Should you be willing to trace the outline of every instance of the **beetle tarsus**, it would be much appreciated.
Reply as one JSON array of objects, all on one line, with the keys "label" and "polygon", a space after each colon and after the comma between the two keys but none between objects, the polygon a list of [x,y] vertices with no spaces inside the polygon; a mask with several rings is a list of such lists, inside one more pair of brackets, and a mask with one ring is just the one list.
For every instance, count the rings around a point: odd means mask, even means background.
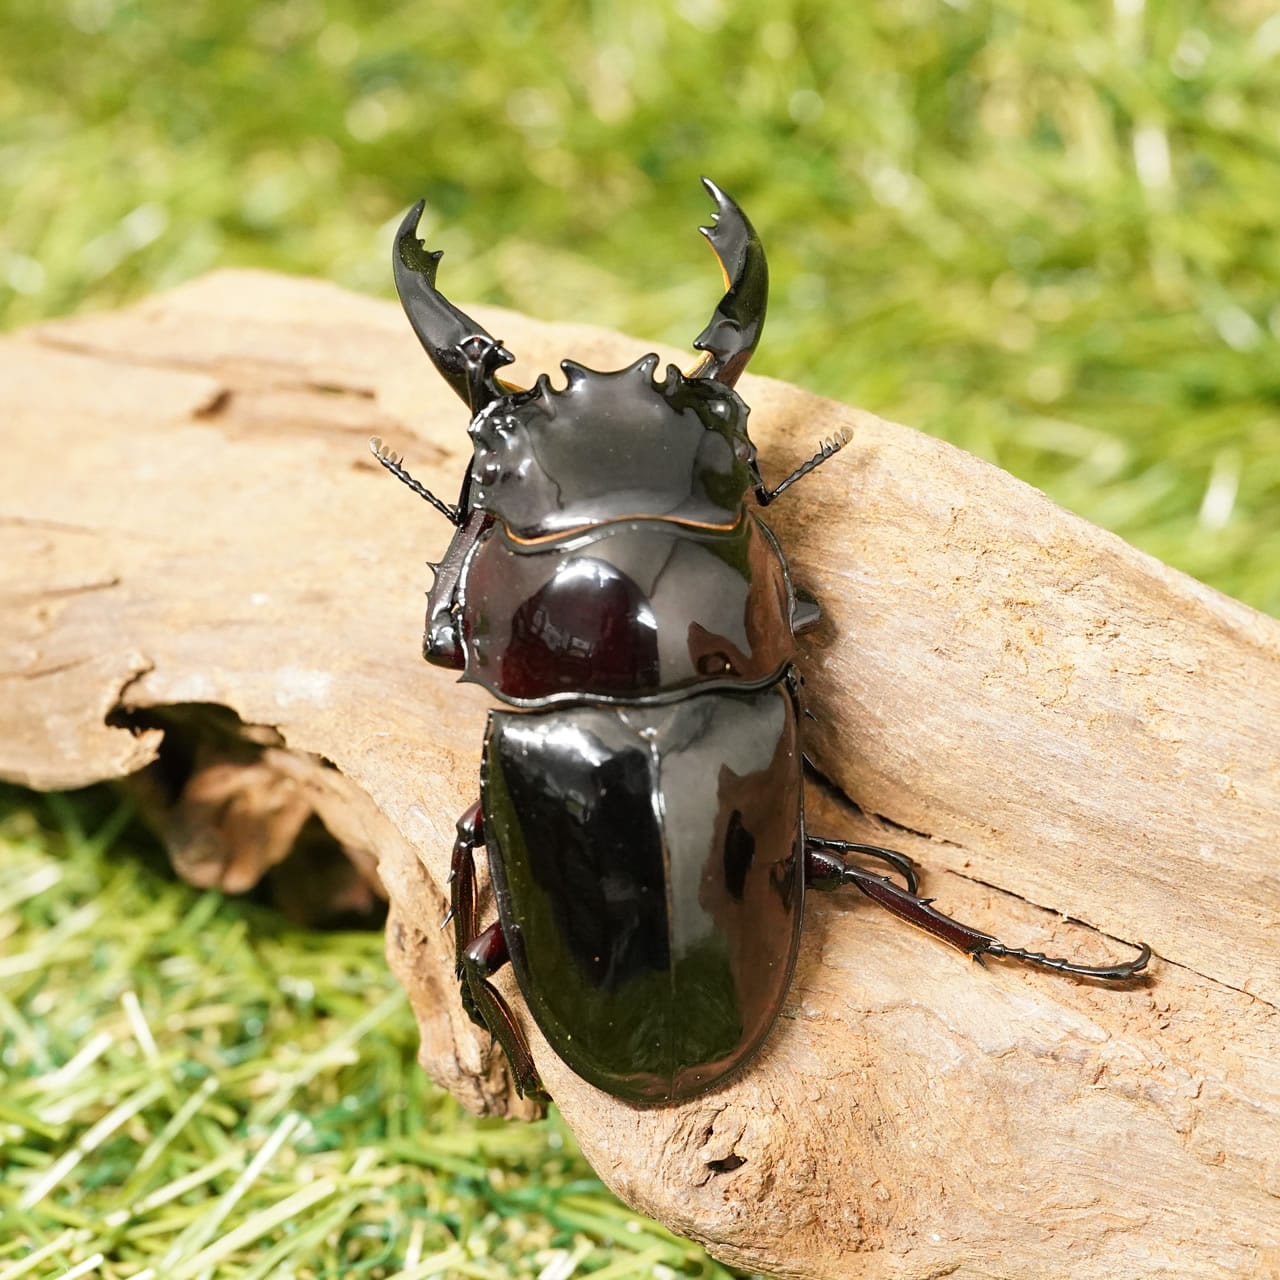
[{"label": "beetle tarsus", "polygon": [[1134,960],[1107,966],[1085,966],[1060,958],[1050,957],[1042,953],[1008,947],[998,942],[992,942],[974,957],[981,961],[984,954],[1005,958],[1016,959],[1035,966],[1070,974],[1112,981],[1122,981],[1136,976],[1146,968],[1152,955],[1151,948],[1145,943],[1136,944],[1140,953]]},{"label": "beetle tarsus", "polygon": [[463,522],[463,516],[459,509],[444,502],[412,476],[403,465],[400,457],[384,446],[379,437],[372,437],[369,442],[370,450],[380,464],[448,519],[456,527],[460,527]]}]

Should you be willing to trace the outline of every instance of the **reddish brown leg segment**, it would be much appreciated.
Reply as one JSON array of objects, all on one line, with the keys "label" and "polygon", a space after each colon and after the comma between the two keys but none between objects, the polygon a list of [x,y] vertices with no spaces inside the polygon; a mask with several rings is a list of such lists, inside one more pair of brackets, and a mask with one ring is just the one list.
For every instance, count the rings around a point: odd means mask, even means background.
[{"label": "reddish brown leg segment", "polygon": [[458,976],[464,1009],[477,1025],[489,1031],[502,1048],[510,1066],[518,1094],[542,1094],[542,1086],[525,1037],[506,1002],[487,979],[509,960],[508,946],[499,921],[479,932],[477,922],[478,904],[474,852],[483,839],[483,821],[478,801],[459,818],[451,868],[451,909],[445,923],[453,922]]},{"label": "reddish brown leg segment", "polygon": [[1150,948],[1141,943],[1138,956],[1133,961],[1107,966],[1089,966],[1005,945],[997,939],[940,912],[931,905],[932,899],[921,898],[887,878],[848,864],[828,850],[839,843],[815,838],[806,842],[806,880],[809,888],[829,890],[851,882],[867,896],[894,914],[967,953],[980,963],[986,955],[1016,959],[1042,968],[1110,981],[1120,981],[1134,977],[1146,967],[1151,955]]},{"label": "reddish brown leg segment", "polygon": [[[851,853],[870,857],[890,865],[902,875],[909,891],[913,895],[918,892],[918,882],[913,865],[907,857],[899,852],[872,845],[806,835],[806,850],[811,856],[817,850],[842,856],[834,861],[841,868],[840,875],[843,876],[844,863],[843,856]],[[813,887],[837,887],[817,884]]]}]

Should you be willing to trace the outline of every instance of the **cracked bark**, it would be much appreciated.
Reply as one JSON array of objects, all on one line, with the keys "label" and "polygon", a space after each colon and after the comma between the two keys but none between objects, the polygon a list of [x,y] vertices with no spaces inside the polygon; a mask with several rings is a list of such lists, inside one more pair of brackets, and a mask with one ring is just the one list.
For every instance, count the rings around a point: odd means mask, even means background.
[{"label": "cracked bark", "polygon": [[[898,846],[922,864],[939,905],[1016,945],[1101,959],[1123,953],[1110,939],[1147,939],[1158,952],[1150,980],[1117,991],[996,964],[986,973],[851,894],[812,896],[792,998],[760,1058],[733,1083],[686,1106],[639,1112],[593,1092],[531,1038],[546,1081],[594,1165],[622,1196],[733,1261],[784,1276],[1209,1277],[1280,1273],[1280,977],[1276,941],[1280,907],[1280,627],[1063,512],[1011,477],[929,438],[766,379],[742,383],[768,475],[781,476],[823,436],[850,427],[852,444],[768,512],[801,582],[824,602],[825,620],[802,653],[815,724],[805,745],[834,788],[809,788],[814,831]],[[525,1116],[500,1063],[460,1010],[442,918],[454,818],[474,797],[485,700],[417,660],[426,559],[439,557],[449,530],[377,471],[363,440],[381,434],[428,484],[450,491],[469,452],[461,410],[435,377],[394,306],[306,281],[224,272],[122,313],[64,321],[0,342],[0,394],[8,462],[0,481],[0,672],[0,709],[0,774],[36,788],[136,775],[186,744],[194,790],[157,812],[204,881],[240,885],[286,855],[308,825],[319,821],[389,896],[388,954],[419,1015],[426,1069],[473,1108]],[[565,355],[608,369],[631,361],[645,345],[602,332],[486,315],[522,359],[512,376],[527,381]]]}]

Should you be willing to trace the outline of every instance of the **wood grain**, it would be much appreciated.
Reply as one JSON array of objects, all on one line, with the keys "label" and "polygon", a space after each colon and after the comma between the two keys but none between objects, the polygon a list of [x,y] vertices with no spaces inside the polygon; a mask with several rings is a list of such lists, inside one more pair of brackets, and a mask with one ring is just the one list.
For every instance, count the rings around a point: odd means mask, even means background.
[{"label": "wood grain", "polygon": [[[853,430],[851,445],[768,513],[800,580],[827,611],[803,656],[815,726],[808,747],[823,773],[863,810],[814,790],[811,828],[896,845],[920,861],[942,906],[1015,944],[1104,960],[1142,937],[1158,951],[1149,979],[1119,991],[999,964],[986,971],[851,896],[812,896],[792,999],[759,1060],[732,1084],[683,1107],[637,1111],[591,1090],[533,1040],[548,1085],[595,1167],[623,1197],[735,1262],[786,1277],[1089,1277],[1280,1276],[1280,625],[1155,562],[992,467],[918,433],[764,378],[742,383],[767,474],[777,478],[841,425]],[[260,769],[275,770],[357,858],[374,859],[391,903],[387,950],[423,1025],[423,1066],[473,1109],[530,1114],[458,1006],[441,916],[454,817],[474,798],[485,699],[417,659],[427,561],[441,552],[448,530],[367,458],[365,438],[381,434],[426,482],[450,493],[468,454],[464,413],[431,371],[395,307],[307,281],[227,271],[120,313],[62,321],[0,342],[0,396],[6,459],[0,485],[0,775],[37,787],[69,787],[134,773],[167,749],[165,714],[225,707]],[[599,331],[481,312],[520,358],[513,375],[527,380],[566,355],[604,369],[632,361],[646,344]]]}]

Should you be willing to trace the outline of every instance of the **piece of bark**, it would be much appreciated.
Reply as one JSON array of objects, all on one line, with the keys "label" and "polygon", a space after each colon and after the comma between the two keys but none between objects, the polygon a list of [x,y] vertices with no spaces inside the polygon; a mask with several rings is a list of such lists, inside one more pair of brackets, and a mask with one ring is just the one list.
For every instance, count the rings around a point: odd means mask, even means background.
[{"label": "piece of bark", "polygon": [[[685,1106],[638,1111],[589,1088],[532,1037],[539,1068],[588,1157],[621,1196],[732,1261],[788,1277],[1208,1277],[1280,1273],[1280,625],[1194,582],[1061,510],[1015,479],[936,440],[766,379],[742,382],[767,476],[778,477],[843,425],[853,442],[768,512],[800,582],[823,600],[824,624],[802,648],[817,765],[872,818],[813,792],[811,829],[898,846],[922,863],[941,906],[1014,944],[1101,961],[1131,954],[1117,939],[1147,939],[1159,953],[1148,979],[1117,990],[996,963],[987,972],[850,893],[811,897],[792,996],[762,1054],[733,1082]],[[0,774],[35,787],[67,787],[134,773],[165,752],[165,714],[226,707],[346,849],[377,864],[390,901],[388,953],[422,1024],[424,1066],[473,1109],[530,1115],[457,1000],[444,888],[455,818],[475,796],[486,698],[418,660],[427,559],[439,556],[450,530],[367,458],[365,438],[380,434],[426,483],[450,494],[469,454],[464,411],[435,376],[395,306],[309,282],[228,271],[120,313],[53,323],[0,343],[5,470],[0,478]],[[615,369],[647,349],[629,338],[481,311],[521,360],[510,375],[525,382],[563,357]]]}]

